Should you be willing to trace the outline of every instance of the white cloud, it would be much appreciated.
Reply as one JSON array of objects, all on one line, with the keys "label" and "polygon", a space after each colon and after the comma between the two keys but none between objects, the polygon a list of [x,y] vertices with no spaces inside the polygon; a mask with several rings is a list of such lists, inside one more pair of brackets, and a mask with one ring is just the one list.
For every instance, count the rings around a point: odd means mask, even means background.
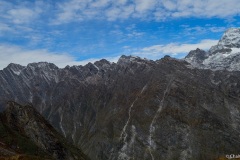
[{"label": "white cloud", "polygon": [[165,45],[156,45],[139,49],[131,54],[136,55],[147,58],[154,59],[159,58],[167,54],[173,56],[177,56],[180,54],[187,53],[192,50],[194,50],[197,48],[203,49],[206,50],[210,48],[212,46],[217,44],[218,40],[205,39],[205,40],[200,41],[199,43],[189,44],[184,44],[172,43]]},{"label": "white cloud", "polygon": [[146,0],[148,1],[144,0],[135,0],[135,8],[136,12],[141,12],[139,13],[144,12],[145,12],[149,10],[151,10],[155,8],[157,3],[157,0]]},{"label": "white cloud", "polygon": [[226,31],[227,28],[225,27],[211,27],[209,28],[211,32],[222,32]]},{"label": "white cloud", "polygon": [[18,24],[27,23],[33,19],[36,15],[36,12],[27,8],[20,8],[18,9],[12,9],[7,12],[9,17],[9,19],[11,19],[13,23]]},{"label": "white cloud", "polygon": [[209,18],[213,17],[226,18],[230,18],[240,14],[240,5],[239,0],[218,0],[216,3],[216,0],[160,0],[117,0],[113,1],[109,0],[68,0],[58,1],[51,3],[39,1],[38,0],[32,1],[24,0],[20,2],[13,2],[5,0],[0,1],[0,20],[15,24],[26,24],[44,20],[39,17],[48,15],[50,17],[45,17],[44,21],[47,23],[57,24],[68,23],[74,21],[80,21],[102,19],[112,21],[133,18],[144,20],[155,20],[157,21],[172,18],[192,17]]},{"label": "white cloud", "polygon": [[34,3],[26,2],[14,4],[10,1],[4,1],[0,3],[0,17],[5,23],[16,24],[25,24],[30,23],[34,20],[37,19],[44,9],[43,7],[45,6],[44,4],[37,1]]},{"label": "white cloud", "polygon": [[[94,62],[103,58],[96,58],[88,59],[80,61],[77,61],[76,58],[70,55],[65,53],[59,54],[51,52],[48,51],[44,49],[40,50],[27,50],[22,48],[18,46],[2,44],[0,44],[0,69],[2,69],[6,67],[9,63],[14,63],[19,64],[25,66],[29,63],[38,62],[49,62],[53,63],[59,67],[62,68],[68,65],[72,66],[73,65],[84,65],[88,63],[89,62]],[[116,62],[119,57],[120,56],[117,56],[113,57],[106,57],[104,58],[108,60],[111,62]]]},{"label": "white cloud", "polygon": [[156,0],[119,0],[115,1],[105,0],[94,1],[90,0],[69,0],[71,1],[59,2],[57,11],[58,13],[56,17],[55,22],[57,24],[65,23],[73,21],[83,21],[87,19],[105,19],[111,21],[121,19],[136,18],[144,20],[163,20],[169,18],[194,17],[205,17],[210,18],[212,17],[227,18],[238,15],[240,14],[240,5],[239,0],[218,0],[217,2],[214,0],[164,0],[160,1]]},{"label": "white cloud", "polygon": [[177,6],[176,7],[176,3],[173,2],[168,0],[164,0],[163,2],[162,0],[163,5],[166,9],[172,11],[170,10],[175,10]]},{"label": "white cloud", "polygon": [[223,32],[227,30],[227,27],[219,26],[218,27],[208,24],[204,25],[206,26],[197,26],[191,27],[187,25],[181,25],[181,26],[183,29],[183,34],[189,36],[189,37],[192,36],[196,37],[196,35],[207,34],[212,32],[213,33]]},{"label": "white cloud", "polygon": [[113,21],[111,20],[116,20],[116,16],[117,18],[120,13],[121,15],[121,10],[118,8],[112,8],[108,10],[107,11],[106,15],[108,20]]},{"label": "white cloud", "polygon": [[14,30],[8,25],[3,23],[0,23],[0,34],[1,36],[1,32],[10,31]]},{"label": "white cloud", "polygon": [[103,8],[107,6],[110,2],[110,0],[97,0],[99,1],[91,2],[90,0],[91,4],[90,2],[91,7],[98,8]]},{"label": "white cloud", "polygon": [[225,18],[229,16],[238,15],[239,15],[240,11],[239,9],[240,5],[238,1],[239,0],[227,0],[229,1],[223,0],[218,0],[216,4],[216,1],[214,0],[197,0],[193,1],[187,0],[177,0],[176,2],[177,6],[175,10],[175,11],[172,12],[172,17],[208,17],[208,18],[212,17],[216,17]]}]

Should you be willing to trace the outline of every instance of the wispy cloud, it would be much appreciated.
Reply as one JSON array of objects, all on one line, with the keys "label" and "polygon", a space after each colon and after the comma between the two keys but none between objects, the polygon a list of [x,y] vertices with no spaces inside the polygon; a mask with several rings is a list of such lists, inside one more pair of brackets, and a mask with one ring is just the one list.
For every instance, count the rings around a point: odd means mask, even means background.
[{"label": "wispy cloud", "polygon": [[14,8],[16,9],[12,9],[7,12],[8,15],[5,17],[7,18],[11,21],[16,24],[28,23],[34,19],[36,15],[37,16],[39,14],[40,10],[39,11],[28,9],[30,8]]},{"label": "wispy cloud", "polygon": [[218,32],[222,32],[226,31],[227,28],[225,27],[210,27],[210,29],[209,27],[210,31],[215,33]]},{"label": "wispy cloud", "polygon": [[13,30],[9,25],[2,23],[0,23],[0,35],[4,33],[4,32],[13,31]]},{"label": "wispy cloud", "polygon": [[212,46],[217,44],[218,40],[204,39],[206,40],[203,40],[198,43],[189,44],[185,43],[184,44],[178,43],[172,43],[164,45],[155,45],[139,49],[138,50],[133,52],[132,54],[135,55],[148,58],[153,59],[159,58],[167,54],[175,57],[180,55],[181,54],[185,54],[192,50],[194,50],[197,48],[203,49],[206,50],[210,48]]},{"label": "wispy cloud", "polygon": [[[30,1],[24,0],[15,2],[11,1],[3,0],[0,3],[0,35],[7,34],[16,37],[18,34],[27,40],[35,42],[37,41],[36,36],[41,37],[34,31],[38,31],[43,35],[46,29],[57,27],[49,25],[50,24],[60,25],[73,22],[82,22],[91,20],[116,21],[132,20],[133,19],[151,21],[157,21],[165,19],[189,17],[212,17],[229,18],[240,14],[240,3],[236,0],[228,0],[228,3],[224,0],[219,0],[217,4],[214,0],[197,0],[193,1],[185,0],[164,0],[160,1],[156,0],[118,0],[114,1],[108,0],[100,0],[96,1],[90,0],[67,0],[55,1],[51,3],[44,3],[41,1],[36,0]],[[129,30],[125,37],[141,37],[144,33],[133,29],[130,34]],[[202,27],[195,27],[188,31],[189,33],[200,32],[207,32],[206,28]],[[212,26],[208,31],[215,32],[220,32],[226,29]],[[34,39],[29,36],[24,36],[28,34],[35,34]],[[40,41],[44,41],[42,38]]]},{"label": "wispy cloud", "polygon": [[40,1],[29,1],[23,0],[21,3],[4,0],[0,3],[0,18],[5,21],[15,24],[22,24],[33,23],[33,21],[42,21],[41,16],[47,13],[48,17],[45,17],[44,21],[49,24],[51,20],[51,24],[61,24],[76,21],[81,21],[101,19],[111,21],[131,19],[152,20],[157,21],[172,18],[194,17],[209,18],[214,17],[225,18],[229,18],[240,14],[240,4],[238,0],[217,0],[217,4],[215,0],[197,0],[193,1],[187,0],[161,0],[163,1],[155,0],[118,0],[114,1],[108,0],[100,0],[96,1],[90,0],[65,0],[47,3]]},{"label": "wispy cloud", "polygon": [[226,28],[228,27],[223,26],[225,27],[221,26],[215,26],[208,24],[204,25],[206,26],[193,26],[195,27],[191,26],[191,27],[187,25],[181,25],[181,26],[183,29],[184,34],[191,35],[199,35],[201,34],[212,33],[210,32],[214,33],[223,32],[228,29]]},{"label": "wispy cloud", "polygon": [[[2,69],[6,67],[9,63],[13,63],[20,64],[25,66],[29,63],[36,62],[50,62],[56,64],[57,66],[62,68],[68,65],[72,66],[73,65],[84,65],[90,62],[94,62],[103,58],[92,58],[84,60],[78,61],[77,62],[77,58],[70,55],[66,53],[62,53],[58,54],[59,53],[49,52],[49,51],[45,49],[31,50],[24,49],[18,46],[11,45],[5,44],[0,44],[0,51],[1,55],[0,62],[0,69]],[[117,56],[113,57],[102,57],[112,62],[116,62],[119,57],[120,56]]]},{"label": "wispy cloud", "polygon": [[193,1],[187,0],[164,0],[160,1],[156,0],[119,0],[115,1],[105,0],[101,0],[94,2],[91,0],[71,0],[63,3],[59,1],[58,15],[57,13],[56,18],[54,21],[55,24],[59,24],[74,21],[83,21],[89,19],[105,19],[111,21],[120,19],[124,19],[135,18],[145,20],[161,20],[170,18],[193,17],[203,17],[207,18],[214,17],[225,18],[238,15],[240,14],[240,4],[238,0],[218,0],[218,3],[214,0],[197,0]]},{"label": "wispy cloud", "polygon": [[5,23],[18,24],[26,24],[30,23],[34,20],[38,18],[43,11],[44,7],[43,8],[43,3],[41,3],[37,1],[33,3],[32,3],[25,1],[23,3],[15,4],[10,1],[4,1],[0,3],[0,12],[1,16],[0,17]]},{"label": "wispy cloud", "polygon": [[[44,10],[44,6],[48,6],[43,4],[43,2],[39,1],[15,1],[8,1],[4,0],[0,2],[0,34],[1,36],[5,36],[5,39],[13,39],[19,36],[19,38],[23,39],[27,37],[25,36],[34,32],[37,27],[36,26],[39,26],[39,22],[43,23],[42,22],[40,18]],[[35,26],[35,29],[33,29],[34,27]]]}]

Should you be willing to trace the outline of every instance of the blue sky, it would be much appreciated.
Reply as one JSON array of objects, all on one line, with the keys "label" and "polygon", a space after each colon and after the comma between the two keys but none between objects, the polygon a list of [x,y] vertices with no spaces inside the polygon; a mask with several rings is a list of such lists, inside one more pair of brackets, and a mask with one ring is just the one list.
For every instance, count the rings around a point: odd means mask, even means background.
[{"label": "blue sky", "polygon": [[0,0],[0,69],[4,68],[10,63],[17,63],[23,65],[33,62],[45,61],[54,63],[60,67],[68,65],[77,65],[95,61],[104,58],[116,62],[120,55],[132,55],[150,59],[158,59],[167,54],[173,57],[182,58],[191,50],[196,48],[207,49],[216,44],[218,40],[226,29],[232,27],[239,27],[240,23],[240,5],[239,0],[143,0],[57,0],[59,1],[51,0],[46,1],[40,0]]}]

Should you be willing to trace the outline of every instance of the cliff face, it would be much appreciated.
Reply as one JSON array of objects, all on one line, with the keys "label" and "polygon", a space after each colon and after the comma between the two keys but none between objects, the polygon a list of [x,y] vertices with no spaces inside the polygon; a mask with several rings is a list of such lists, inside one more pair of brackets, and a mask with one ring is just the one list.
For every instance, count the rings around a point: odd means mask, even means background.
[{"label": "cliff face", "polygon": [[2,134],[1,139],[2,149],[6,149],[0,154],[4,157],[14,157],[21,156],[25,158],[29,157],[30,159],[36,155],[37,155],[39,159],[55,159],[62,160],[87,159],[81,151],[66,142],[65,138],[60,135],[32,106],[22,106],[14,102],[8,102],[7,106],[5,110],[1,115],[1,130]]}]

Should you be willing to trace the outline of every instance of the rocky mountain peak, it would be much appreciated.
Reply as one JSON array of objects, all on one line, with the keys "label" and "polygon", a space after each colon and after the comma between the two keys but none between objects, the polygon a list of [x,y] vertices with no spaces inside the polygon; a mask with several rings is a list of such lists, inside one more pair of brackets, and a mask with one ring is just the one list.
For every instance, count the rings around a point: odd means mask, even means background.
[{"label": "rocky mountain peak", "polygon": [[5,68],[19,69],[21,70],[21,69],[25,68],[25,67],[19,64],[11,63]]},{"label": "rocky mountain peak", "polygon": [[197,48],[196,50],[193,50],[189,52],[189,53],[185,58],[186,61],[189,62],[196,64],[202,63],[203,61],[206,57],[206,51],[205,51],[201,49]]},{"label": "rocky mountain peak", "polygon": [[101,59],[101,60],[94,62],[95,67],[99,69],[98,70],[104,71],[104,72],[109,69],[110,69],[114,68],[112,67],[113,65],[114,64],[110,62],[105,59]]},{"label": "rocky mountain peak", "polygon": [[195,56],[194,55],[198,57],[199,59],[203,60],[205,57],[206,52],[203,50],[198,48],[195,50],[191,50],[187,56],[185,57],[188,58]]},{"label": "rocky mountain peak", "polygon": [[234,54],[236,51],[236,49],[240,48],[240,28],[231,28],[226,31],[225,32],[219,41],[217,45],[211,47],[209,51],[209,55],[214,55],[212,54],[220,53],[224,54],[224,53],[233,51]]},{"label": "rocky mountain peak", "polygon": [[27,68],[34,68],[49,69],[58,69],[58,68],[55,64],[46,62],[38,62],[34,63],[31,63],[27,65]]},{"label": "rocky mountain peak", "polygon": [[102,59],[93,63],[99,67],[109,66],[112,64],[110,62],[105,59]]},{"label": "rocky mountain peak", "polygon": [[5,68],[9,70],[10,70],[14,73],[18,75],[20,74],[20,73],[25,67],[18,64],[12,63],[11,63]]},{"label": "rocky mountain peak", "polygon": [[219,45],[230,48],[240,48],[240,28],[231,28],[227,30],[223,35],[218,44]]},{"label": "rocky mountain peak", "polygon": [[205,69],[220,70],[224,69],[232,71],[235,70],[240,70],[240,63],[239,65],[240,57],[240,28],[230,28],[224,33],[222,37],[219,41],[218,44],[213,46],[206,52],[199,49],[194,50],[189,52],[189,53],[185,58],[186,61],[192,64],[192,66],[199,68]]},{"label": "rocky mountain peak", "polygon": [[233,51],[234,53],[236,49],[240,48],[240,28],[231,28],[227,30],[226,30],[222,37],[219,41],[217,45],[211,47],[209,51],[209,55],[212,55],[217,53],[221,53],[223,54],[227,52],[232,52],[230,51],[235,50]]},{"label": "rocky mountain peak", "polygon": [[122,55],[119,59],[117,63],[117,64],[121,66],[125,66],[130,64],[132,63],[136,63],[142,65],[140,64],[145,64],[149,62],[149,60],[145,58],[143,59],[137,56],[133,56],[129,55],[131,56]]},{"label": "rocky mountain peak", "polygon": [[117,63],[118,64],[122,65],[130,63],[133,61],[136,61],[142,59],[140,57],[130,56],[122,55],[119,59]]}]

